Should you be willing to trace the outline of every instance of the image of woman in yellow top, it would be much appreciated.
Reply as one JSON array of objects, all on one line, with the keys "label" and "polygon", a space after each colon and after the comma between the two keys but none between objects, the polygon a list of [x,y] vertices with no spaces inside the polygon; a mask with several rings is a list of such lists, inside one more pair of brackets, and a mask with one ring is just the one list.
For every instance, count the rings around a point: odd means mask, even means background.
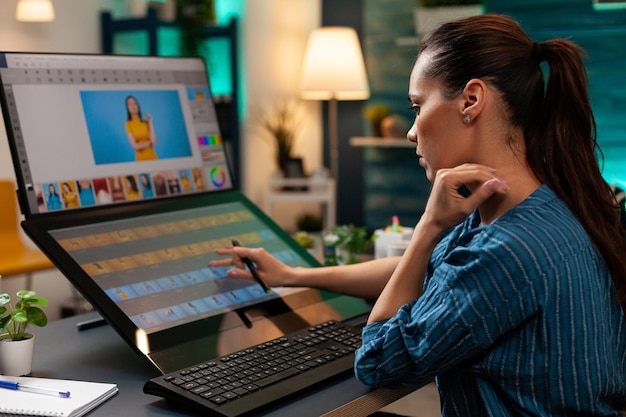
[{"label": "image of woman in yellow top", "polygon": [[136,178],[132,175],[127,175],[124,182],[125,184],[126,195],[128,200],[136,200],[140,198],[139,188],[137,182]]},{"label": "image of woman in yellow top", "polygon": [[185,171],[183,170],[184,171],[180,171],[180,177],[182,189],[184,193],[189,193],[192,191],[191,182]]},{"label": "image of woman in yellow top", "polygon": [[62,194],[65,205],[65,208],[72,208],[80,206],[78,195],[72,188],[68,182],[64,182],[62,185]]},{"label": "image of woman in yellow top", "polygon": [[148,114],[143,118],[139,104],[137,100],[133,95],[126,98],[127,119],[125,126],[129,141],[136,153],[136,161],[159,159],[154,149],[156,145],[156,137],[152,122],[152,117]]}]

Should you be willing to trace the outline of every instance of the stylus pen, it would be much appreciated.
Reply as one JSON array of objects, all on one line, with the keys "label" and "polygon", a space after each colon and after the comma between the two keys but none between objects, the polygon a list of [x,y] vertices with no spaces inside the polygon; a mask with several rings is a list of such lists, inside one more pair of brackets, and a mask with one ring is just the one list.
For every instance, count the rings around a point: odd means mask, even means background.
[{"label": "stylus pen", "polygon": [[17,382],[4,380],[0,380],[0,388],[4,388],[14,390],[20,390],[32,392],[41,394],[57,396],[65,398],[70,398],[70,391],[62,391],[55,389],[27,385]]},{"label": "stylus pen", "polygon": [[[257,282],[267,294],[270,290],[260,277],[253,262],[247,257],[242,257],[242,260],[246,266],[247,266],[256,282]],[[240,246],[239,242],[233,238],[232,242],[233,246]]]},{"label": "stylus pen", "polygon": [[85,320],[77,323],[76,325],[77,329],[81,331],[101,326],[108,324],[107,323],[105,319],[101,317],[97,317],[91,319]]}]

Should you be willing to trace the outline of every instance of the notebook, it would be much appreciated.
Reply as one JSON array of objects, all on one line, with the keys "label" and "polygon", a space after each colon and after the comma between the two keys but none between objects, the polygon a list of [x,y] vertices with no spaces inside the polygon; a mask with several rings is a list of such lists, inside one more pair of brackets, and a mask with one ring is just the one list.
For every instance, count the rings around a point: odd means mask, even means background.
[{"label": "notebook", "polygon": [[70,397],[56,396],[21,390],[0,389],[0,413],[7,415],[53,416],[64,417],[78,417],[86,414],[117,393],[118,389],[116,384],[82,381],[24,377],[2,376],[2,379],[40,388],[47,388],[62,391],[70,391]]},{"label": "notebook", "polygon": [[77,289],[130,346],[163,374],[234,352],[328,320],[342,321],[365,316],[371,307],[363,300],[307,288],[275,288],[267,294],[253,281],[226,278],[227,268],[210,268],[207,263],[216,257],[214,250],[238,240],[241,245],[264,248],[290,266],[316,267],[320,264],[235,187],[228,157],[228,145],[222,136],[204,61],[198,58],[21,53],[0,53],[1,103],[18,184],[17,196],[24,216],[23,229]]}]

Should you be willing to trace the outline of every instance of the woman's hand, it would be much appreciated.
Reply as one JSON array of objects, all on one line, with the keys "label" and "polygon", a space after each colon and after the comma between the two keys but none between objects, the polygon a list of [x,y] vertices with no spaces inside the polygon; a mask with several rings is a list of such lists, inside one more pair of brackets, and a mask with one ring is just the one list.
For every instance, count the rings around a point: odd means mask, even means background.
[{"label": "woman's hand", "polygon": [[[495,175],[495,169],[480,164],[465,164],[449,169],[440,169],[437,173],[433,183],[433,187],[422,218],[442,231],[454,226],[466,219],[475,209],[494,194],[504,194],[509,188],[505,181]],[[467,196],[460,195],[459,190],[464,186],[471,190],[471,195]]]},{"label": "woman's hand", "polygon": [[[386,320],[395,315],[401,306],[419,297],[421,294],[429,260],[442,232],[456,225],[464,220],[481,204],[496,193],[503,194],[509,189],[506,183],[495,175],[494,169],[479,164],[465,164],[451,169],[442,169],[437,172],[425,211],[416,226],[409,245],[376,303],[368,319],[369,323]],[[459,189],[465,185],[472,193],[468,196],[464,196],[459,193]]]},{"label": "woman's hand", "polygon": [[285,286],[290,284],[289,279],[293,269],[275,258],[263,248],[234,247],[230,244],[227,248],[217,249],[216,254],[224,256],[230,256],[230,259],[212,260],[208,266],[237,266],[227,271],[228,277],[243,279],[253,279],[251,273],[245,269],[245,265],[242,259],[245,257],[249,258],[255,265],[261,279],[270,287],[281,286]]}]

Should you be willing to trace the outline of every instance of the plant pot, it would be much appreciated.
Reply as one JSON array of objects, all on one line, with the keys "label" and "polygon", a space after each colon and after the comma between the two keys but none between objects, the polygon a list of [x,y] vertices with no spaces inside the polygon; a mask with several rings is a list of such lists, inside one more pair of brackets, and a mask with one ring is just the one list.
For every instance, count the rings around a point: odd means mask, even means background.
[{"label": "plant pot", "polygon": [[16,341],[11,340],[7,333],[0,336],[0,374],[11,376],[19,376],[30,375],[32,368],[33,353],[34,349],[35,336],[31,334],[26,334],[27,339]]},{"label": "plant pot", "polygon": [[482,14],[483,12],[483,5],[460,5],[458,6],[424,7],[419,7],[414,10],[414,22],[416,33],[421,37],[426,33],[438,27],[442,24],[450,21],[465,17]]}]

